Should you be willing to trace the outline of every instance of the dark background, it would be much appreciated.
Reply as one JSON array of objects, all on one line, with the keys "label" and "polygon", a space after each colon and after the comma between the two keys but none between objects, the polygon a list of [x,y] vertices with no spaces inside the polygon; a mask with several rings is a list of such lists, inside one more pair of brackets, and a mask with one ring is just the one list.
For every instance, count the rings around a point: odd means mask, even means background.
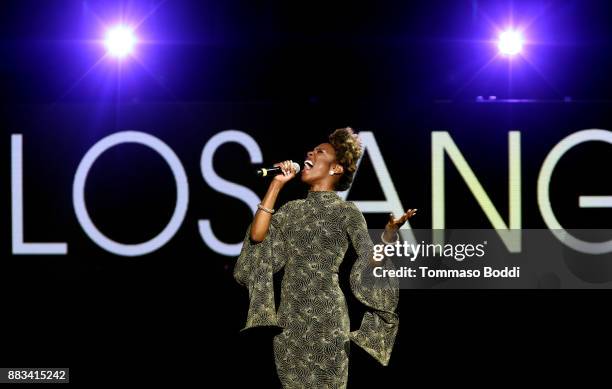
[{"label": "dark background", "polygon": [[[203,146],[215,133],[232,128],[246,132],[256,139],[267,162],[299,158],[336,128],[346,126],[374,132],[404,207],[420,209],[411,226],[431,228],[431,131],[449,131],[502,215],[507,220],[507,131],[522,131],[523,228],[545,228],[536,202],[536,182],[543,159],[562,138],[581,129],[611,128],[611,9],[608,1],[458,1],[397,2],[149,1],[23,1],[0,2],[0,57],[1,237],[2,321],[5,327],[1,353],[9,364],[73,365],[73,380],[113,380],[114,374],[134,379],[197,380],[206,383],[216,377],[228,385],[274,387],[276,381],[270,339],[263,334],[237,334],[246,317],[247,293],[230,276],[235,259],[214,254],[200,239],[196,221],[209,218],[218,237],[227,242],[240,241],[252,216],[247,205],[215,191],[203,181],[198,163]],[[407,385],[419,378],[477,377],[486,361],[500,374],[512,376],[500,355],[520,354],[522,373],[542,355],[556,354],[564,363],[588,352],[569,353],[570,346],[598,345],[603,340],[602,319],[593,296],[556,292],[403,290],[399,309],[401,325],[390,367],[384,368],[353,346],[348,387],[366,387],[368,383]],[[98,248],[82,231],[72,209],[71,185],[77,165],[87,150],[106,135],[122,130],[139,130],[159,137],[176,152],[188,173],[190,198],[186,219],[175,237],[157,252],[138,258],[117,257]],[[103,154],[90,173],[86,194],[87,206],[98,227],[114,239],[126,243],[144,241],[157,233],[166,223],[174,205],[174,183],[164,162],[149,149],[125,144]],[[575,228],[610,228],[612,209],[578,209],[576,196],[612,194],[610,145],[591,143],[572,150],[558,165],[551,186],[553,206],[562,225]],[[24,134],[25,241],[68,242],[68,256],[15,256],[11,255],[10,204],[10,134]],[[452,165],[447,163],[447,226],[454,228],[489,228],[488,221]],[[104,24],[116,22],[121,14],[125,20],[141,20],[136,58],[121,62],[102,60]],[[218,175],[249,187],[263,197],[267,183],[254,177],[247,153],[237,145],[224,145],[214,156]],[[495,26],[505,27],[511,14],[516,25],[528,25],[525,58],[495,58]],[[348,199],[362,200],[383,198],[366,157]],[[295,181],[282,193],[281,202],[305,195],[305,188]],[[361,309],[347,292],[353,327],[359,324]],[[370,228],[382,228],[386,215],[366,215]],[[479,102],[477,96],[496,96],[497,102]],[[343,275],[354,257],[348,252]],[[569,320],[578,320],[584,327],[568,326]],[[526,99],[518,103],[503,102],[510,99]]]}]

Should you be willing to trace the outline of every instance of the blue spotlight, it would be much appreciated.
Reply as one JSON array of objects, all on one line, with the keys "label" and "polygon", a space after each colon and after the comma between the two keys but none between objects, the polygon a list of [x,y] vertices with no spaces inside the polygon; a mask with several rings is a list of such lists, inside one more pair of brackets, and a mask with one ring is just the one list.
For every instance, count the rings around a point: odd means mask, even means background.
[{"label": "blue spotlight", "polygon": [[508,30],[503,32],[499,35],[498,46],[499,52],[503,55],[511,57],[517,55],[522,51],[524,40],[522,35],[520,32],[512,30]]},{"label": "blue spotlight", "polygon": [[132,30],[125,26],[117,26],[110,29],[107,33],[105,39],[105,45],[109,55],[119,58],[123,58],[132,53],[137,40]]}]

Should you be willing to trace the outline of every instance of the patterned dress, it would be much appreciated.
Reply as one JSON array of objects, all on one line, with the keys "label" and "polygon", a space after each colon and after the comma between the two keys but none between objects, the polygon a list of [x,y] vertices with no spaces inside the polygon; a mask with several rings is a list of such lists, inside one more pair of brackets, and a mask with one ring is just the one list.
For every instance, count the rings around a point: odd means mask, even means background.
[{"label": "patterned dress", "polygon": [[[248,288],[250,302],[245,329],[258,326],[279,326],[283,331],[273,339],[275,362],[278,375],[284,388],[345,388],[348,376],[348,354],[350,339],[383,365],[387,366],[396,336],[399,320],[395,312],[399,295],[397,284],[391,279],[383,279],[383,286],[365,282],[367,275],[372,273],[370,262],[374,248],[364,217],[354,203],[342,200],[335,191],[309,191],[306,198],[287,202],[273,214],[268,234],[263,241],[255,243],[250,240],[250,224],[246,233],[242,249],[234,270],[234,276],[238,283]],[[351,291],[367,308],[359,329],[351,333],[347,305],[339,285],[338,271],[350,243],[359,256],[351,269],[350,280]],[[280,304],[277,312],[274,297],[273,274],[285,267],[281,288]],[[383,261],[383,267],[390,267],[389,261]]]}]

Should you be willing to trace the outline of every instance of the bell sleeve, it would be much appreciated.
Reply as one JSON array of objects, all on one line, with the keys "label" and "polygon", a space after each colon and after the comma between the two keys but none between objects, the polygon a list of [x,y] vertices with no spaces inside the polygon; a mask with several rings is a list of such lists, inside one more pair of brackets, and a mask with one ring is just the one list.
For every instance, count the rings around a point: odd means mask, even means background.
[{"label": "bell sleeve", "polygon": [[[357,255],[357,259],[351,270],[350,277],[350,285],[352,292],[367,308],[365,312],[359,329],[350,333],[349,338],[384,366],[388,365],[398,329],[399,318],[395,311],[399,301],[399,289],[397,280],[393,278],[374,278],[373,273],[373,268],[370,262],[373,255],[373,243],[368,231],[367,225],[364,217],[360,210],[351,202],[350,209],[348,213],[346,230]],[[394,264],[389,260],[385,260],[381,263],[383,268],[392,269]]]},{"label": "bell sleeve", "polygon": [[242,248],[234,268],[233,276],[238,283],[248,289],[249,297],[249,308],[245,327],[241,331],[254,327],[267,326],[279,326],[277,319],[274,294],[273,274],[282,269],[286,262],[285,243],[283,229],[287,215],[288,202],[273,213],[267,236],[260,242],[255,242],[250,239],[251,222],[248,227],[243,242]]}]

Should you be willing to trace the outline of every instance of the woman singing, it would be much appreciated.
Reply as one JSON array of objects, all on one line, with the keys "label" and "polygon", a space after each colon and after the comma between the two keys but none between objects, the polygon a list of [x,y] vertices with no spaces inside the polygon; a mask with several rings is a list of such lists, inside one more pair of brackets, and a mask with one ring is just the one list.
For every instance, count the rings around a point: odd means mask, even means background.
[{"label": "woman singing", "polygon": [[[396,336],[399,320],[395,312],[399,296],[397,285],[390,279],[385,279],[386,287],[367,285],[363,278],[376,266],[392,266],[386,261],[378,262],[373,259],[373,242],[369,235],[365,219],[354,203],[342,200],[336,192],[346,190],[350,187],[362,149],[358,136],[349,128],[335,130],[329,137],[329,142],[320,144],[307,154],[300,180],[310,187],[306,198],[287,202],[277,210],[274,209],[278,194],[285,184],[296,176],[291,161],[278,163],[284,173],[275,176],[246,233],[242,249],[234,270],[234,278],[248,289],[250,302],[245,329],[257,326],[279,326],[283,331],[273,339],[275,363],[280,380],[285,388],[345,388],[348,376],[348,355],[350,339],[383,365],[387,366]],[[350,282],[352,292],[367,308],[359,329],[351,333],[347,305],[338,281],[338,270],[350,243],[359,257],[351,269]],[[393,242],[399,227],[417,211],[410,209],[397,220],[391,214],[382,238],[384,242]],[[273,274],[284,267],[279,308],[275,308]]]}]

